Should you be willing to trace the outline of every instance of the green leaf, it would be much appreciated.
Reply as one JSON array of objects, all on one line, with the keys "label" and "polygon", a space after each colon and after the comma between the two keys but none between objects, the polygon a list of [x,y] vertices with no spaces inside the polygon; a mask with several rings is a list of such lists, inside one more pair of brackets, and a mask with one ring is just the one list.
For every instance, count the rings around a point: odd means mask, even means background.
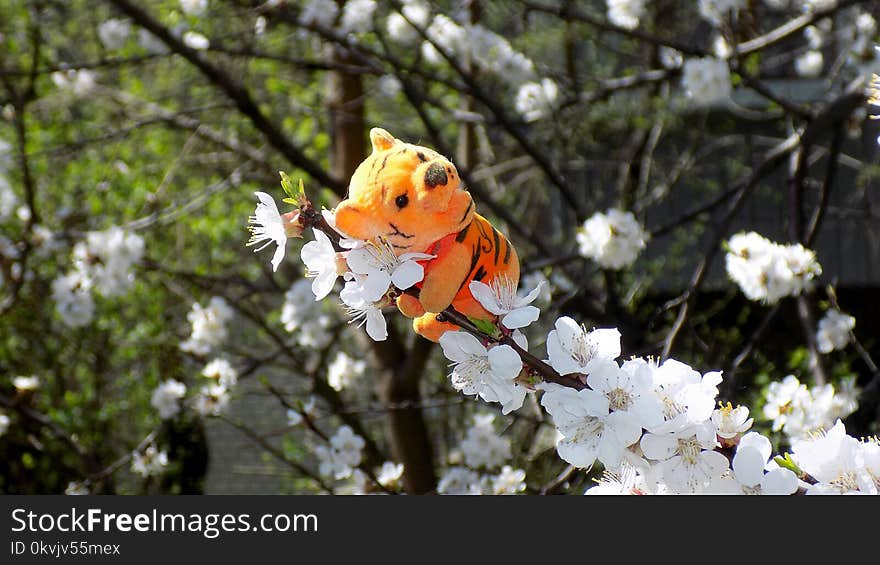
[{"label": "green leaf", "polygon": [[791,458],[789,453],[787,452],[780,456],[774,457],[774,460],[780,467],[785,468],[790,470],[800,477],[804,474],[804,473]]},{"label": "green leaf", "polygon": [[303,181],[300,179],[297,187],[294,187],[292,182],[288,175],[284,172],[280,171],[282,189],[288,197],[283,200],[284,202],[293,204],[299,206],[306,202]]},{"label": "green leaf", "polygon": [[500,332],[494,323],[487,320],[476,319],[472,318],[467,318],[472,324],[484,334],[494,337],[500,336]]}]

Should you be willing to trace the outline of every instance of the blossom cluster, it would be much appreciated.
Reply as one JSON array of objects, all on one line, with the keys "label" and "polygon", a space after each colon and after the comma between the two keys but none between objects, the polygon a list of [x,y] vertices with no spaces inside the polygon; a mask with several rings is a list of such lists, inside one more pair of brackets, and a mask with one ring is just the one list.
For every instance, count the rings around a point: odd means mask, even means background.
[{"label": "blossom cluster", "polygon": [[84,241],[77,242],[73,249],[73,270],[56,278],[52,284],[52,296],[61,319],[69,327],[80,327],[89,324],[94,317],[95,307],[92,290],[106,297],[118,296],[128,291],[134,283],[133,267],[142,259],[145,247],[143,237],[119,227],[113,227],[105,231],[89,232]]},{"label": "blossom cluster", "polygon": [[[588,469],[600,463],[605,476],[588,494],[716,494],[877,493],[880,486],[880,460],[876,441],[860,441],[847,435],[839,420],[857,409],[854,380],[843,380],[839,390],[829,384],[808,389],[792,376],[770,386],[763,415],[790,438],[792,450],[784,459],[773,457],[771,439],[753,430],[748,407],[719,403],[720,371],[701,373],[679,360],[634,357],[621,361],[621,335],[616,328],[589,329],[568,317],[558,318],[546,337],[546,363],[561,379],[541,379],[531,356],[526,371],[527,339],[521,331],[539,318],[540,310],[531,304],[541,294],[543,283],[528,293],[520,293],[514,280],[471,281],[470,294],[495,317],[493,330],[446,331],[438,340],[450,365],[450,384],[462,393],[500,404],[502,415],[521,408],[528,394],[534,394],[554,422],[557,455],[575,468]],[[396,254],[382,242],[354,241],[340,234],[339,253],[324,232],[315,229],[315,240],[304,244],[301,255],[312,281],[309,287],[317,301],[329,295],[341,273],[346,282],[340,296],[355,320],[366,318],[367,333],[376,340],[384,337],[385,321],[380,308],[390,303],[390,291],[407,289],[421,280],[426,254]],[[480,416],[466,435],[437,486],[440,494],[523,492],[524,472],[505,463],[510,456],[510,441],[494,434],[493,417]],[[739,234],[729,241],[728,272],[749,274],[750,260],[761,266],[765,301],[804,290],[820,269],[812,252],[800,246],[779,246],[755,234]],[[350,480],[358,492],[366,479],[359,470],[363,440],[345,425],[323,446],[316,448],[321,475]],[[630,247],[642,247],[646,238],[637,223],[634,228],[618,231],[629,233]],[[344,373],[356,373],[353,359],[340,357],[338,363]],[[502,466],[497,476],[482,472]],[[829,341],[839,339],[825,326]],[[333,225],[333,214],[325,213],[328,224]]]},{"label": "blossom cluster", "polygon": [[813,251],[800,244],[783,245],[772,242],[755,232],[741,232],[731,237],[727,244],[726,265],[727,274],[750,300],[772,304],[784,297],[798,295],[812,287],[813,280],[821,274],[822,270]]},{"label": "blossom cluster", "polygon": [[217,416],[223,413],[229,405],[231,391],[236,385],[238,381],[238,371],[228,360],[222,357],[216,357],[207,363],[201,371],[201,375],[205,380],[193,397],[187,401],[186,396],[188,390],[186,384],[174,379],[168,379],[159,384],[153,391],[151,398],[151,404],[157,411],[161,419],[171,419],[176,417],[187,404],[198,414],[203,417]]},{"label": "blossom cluster", "polygon": [[767,390],[763,410],[764,417],[771,421],[773,430],[782,432],[791,439],[800,439],[809,437],[832,426],[837,419],[844,418],[855,411],[858,406],[857,399],[859,391],[855,386],[854,378],[843,379],[837,387],[830,383],[809,388],[793,375],[788,375],[783,380],[770,383]]},{"label": "blossom cluster", "polygon": [[640,253],[646,246],[649,236],[632,212],[611,208],[604,213],[597,212],[587,219],[579,230],[576,236],[580,254],[597,262],[603,269],[620,270],[634,263]]},{"label": "blossom cluster", "polygon": [[451,458],[453,463],[439,480],[437,490],[439,494],[457,495],[466,494],[487,494],[502,495],[523,493],[526,488],[524,470],[514,468],[507,463],[511,457],[511,444],[509,439],[495,432],[495,416],[489,412],[475,416],[473,424],[466,433],[457,450]]},{"label": "blossom cluster", "polygon": [[854,317],[844,313],[836,309],[829,309],[823,318],[819,320],[816,338],[817,340],[817,347],[820,352],[826,354],[838,349],[843,349],[850,342],[852,335],[851,333],[855,326],[856,321]]}]

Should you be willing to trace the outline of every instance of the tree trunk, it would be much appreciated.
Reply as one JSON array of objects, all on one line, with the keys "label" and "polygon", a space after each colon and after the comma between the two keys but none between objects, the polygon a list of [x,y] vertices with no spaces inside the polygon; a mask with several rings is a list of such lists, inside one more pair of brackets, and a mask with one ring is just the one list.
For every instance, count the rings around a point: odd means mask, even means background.
[{"label": "tree trunk", "polygon": [[[404,340],[395,337],[393,320],[389,320],[389,339],[384,342],[371,342],[379,377],[378,389],[382,400],[388,408],[386,423],[393,459],[404,464],[403,486],[408,494],[418,494],[434,491],[436,482],[429,432],[420,405],[421,399],[419,385],[432,344],[417,336],[408,352]],[[328,107],[330,114],[331,144],[331,172],[337,178],[348,180],[367,153],[366,130],[364,111],[364,90],[361,76],[336,70],[329,73],[328,88]],[[344,64],[353,63],[343,51],[334,48],[330,54],[334,62]]]}]

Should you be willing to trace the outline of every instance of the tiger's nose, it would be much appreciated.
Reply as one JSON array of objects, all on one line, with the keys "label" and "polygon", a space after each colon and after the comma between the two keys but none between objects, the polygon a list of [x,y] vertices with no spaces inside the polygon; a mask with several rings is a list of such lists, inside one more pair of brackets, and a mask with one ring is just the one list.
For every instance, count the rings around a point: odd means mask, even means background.
[{"label": "tiger's nose", "polygon": [[427,189],[432,189],[439,185],[443,185],[447,184],[448,180],[446,171],[443,165],[435,162],[428,167],[425,173],[424,181]]}]

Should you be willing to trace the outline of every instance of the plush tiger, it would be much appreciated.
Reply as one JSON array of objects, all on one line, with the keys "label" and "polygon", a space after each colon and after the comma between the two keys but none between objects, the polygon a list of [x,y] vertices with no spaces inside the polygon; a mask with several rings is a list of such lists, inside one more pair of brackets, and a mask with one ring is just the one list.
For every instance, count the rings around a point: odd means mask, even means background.
[{"label": "plush tiger", "polygon": [[335,209],[336,225],[352,238],[368,240],[382,236],[392,245],[398,255],[409,252],[428,253],[436,257],[422,263],[425,271],[418,299],[404,293],[396,301],[402,314],[413,318],[414,331],[435,343],[445,331],[457,329],[454,325],[436,320],[437,314],[450,305],[467,316],[476,319],[491,320],[495,317],[483,308],[471,295],[468,285],[473,279],[489,283],[498,276],[505,276],[515,283],[519,280],[519,261],[516,251],[506,237],[475,211],[471,195],[463,188],[456,168],[450,161],[429,148],[402,142],[383,129],[375,128],[370,131],[372,154],[357,167],[351,179],[347,197]]}]

